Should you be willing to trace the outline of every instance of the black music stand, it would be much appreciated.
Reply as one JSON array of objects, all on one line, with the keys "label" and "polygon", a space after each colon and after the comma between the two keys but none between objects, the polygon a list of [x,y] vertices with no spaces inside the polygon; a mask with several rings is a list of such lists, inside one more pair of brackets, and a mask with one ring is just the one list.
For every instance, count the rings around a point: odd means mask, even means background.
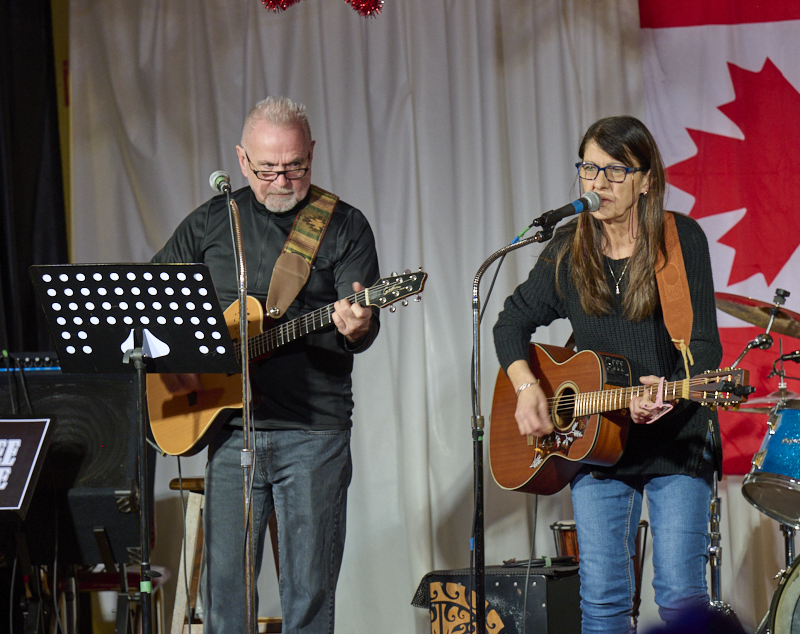
[{"label": "black music stand", "polygon": [[[140,534],[142,559],[140,587],[143,631],[148,634],[152,631],[152,578],[160,575],[150,569],[150,506],[147,483],[146,372],[167,373],[236,373],[241,371],[208,267],[203,264],[77,264],[73,265],[36,265],[31,267],[30,274],[61,363],[64,373],[136,373],[138,401],[139,456]],[[127,606],[118,605],[118,624],[122,616],[120,612],[128,613]],[[124,563],[120,567],[120,579],[125,578]]]}]

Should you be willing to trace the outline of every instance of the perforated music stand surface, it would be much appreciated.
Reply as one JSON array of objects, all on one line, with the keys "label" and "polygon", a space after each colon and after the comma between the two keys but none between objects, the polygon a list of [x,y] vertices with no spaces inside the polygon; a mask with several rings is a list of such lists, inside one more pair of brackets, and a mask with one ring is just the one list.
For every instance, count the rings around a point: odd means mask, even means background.
[{"label": "perforated music stand surface", "polygon": [[75,264],[71,265],[33,265],[30,274],[56,347],[63,373],[126,373],[135,371],[133,364],[123,362],[124,353],[139,345],[134,340],[134,331],[142,335],[147,372],[164,373],[237,373],[241,371],[208,267],[203,264]]}]

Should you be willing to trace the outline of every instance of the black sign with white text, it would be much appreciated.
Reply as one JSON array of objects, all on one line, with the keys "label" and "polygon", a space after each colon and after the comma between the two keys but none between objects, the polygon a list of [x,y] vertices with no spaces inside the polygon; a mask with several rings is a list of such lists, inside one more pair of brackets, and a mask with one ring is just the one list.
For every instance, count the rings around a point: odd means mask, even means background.
[{"label": "black sign with white text", "polygon": [[25,419],[18,418],[14,419],[0,419],[0,512],[13,511],[24,519],[54,426],[54,420],[50,418],[39,418]]}]

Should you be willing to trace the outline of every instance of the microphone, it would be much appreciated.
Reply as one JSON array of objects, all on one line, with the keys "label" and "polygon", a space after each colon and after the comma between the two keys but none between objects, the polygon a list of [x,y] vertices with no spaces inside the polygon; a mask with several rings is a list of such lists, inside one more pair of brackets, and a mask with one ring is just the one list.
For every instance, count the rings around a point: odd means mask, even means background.
[{"label": "microphone", "polygon": [[210,187],[214,190],[223,193],[230,193],[231,190],[230,179],[229,175],[223,171],[217,170],[210,175],[209,180]]},{"label": "microphone", "polygon": [[591,212],[599,209],[602,203],[601,197],[595,191],[590,191],[585,193],[582,197],[560,208],[546,212],[532,222],[532,226],[544,226],[553,225],[566,217],[587,211]]},{"label": "microphone", "polygon": [[800,350],[785,354],[781,355],[778,360],[781,361],[792,361],[800,363]]}]

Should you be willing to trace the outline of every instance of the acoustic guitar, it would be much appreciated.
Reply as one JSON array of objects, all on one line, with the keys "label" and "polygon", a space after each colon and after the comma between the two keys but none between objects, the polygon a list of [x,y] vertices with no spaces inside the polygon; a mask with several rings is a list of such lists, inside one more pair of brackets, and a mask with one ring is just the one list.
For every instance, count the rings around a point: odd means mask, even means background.
[{"label": "acoustic guitar", "polygon": [[[161,374],[147,374],[147,397],[151,428],[155,441],[165,453],[173,455],[192,455],[200,451],[228,418],[225,412],[242,408],[242,382],[241,373],[233,374],[200,374],[203,390],[185,395],[178,395],[171,393]],[[254,361],[264,358],[276,349],[312,332],[333,324],[334,307],[333,303],[276,326],[264,330],[265,317],[263,308],[256,298],[248,296],[246,302],[246,313],[248,340],[248,360]],[[392,305],[422,291],[427,277],[426,273],[418,271],[383,278],[370,288],[358,292],[347,298],[352,303],[383,308]],[[230,305],[224,315],[238,358],[241,359],[239,301]]]},{"label": "acoustic guitar", "polygon": [[[584,463],[606,466],[613,465],[622,455],[630,422],[627,410],[632,396],[648,394],[655,400],[659,386],[631,385],[631,371],[627,360],[621,356],[590,351],[575,353],[571,350],[550,345],[530,344],[530,365],[548,399],[554,432],[542,438],[520,435],[515,418],[516,394],[510,381],[501,368],[496,381],[489,432],[489,455],[492,474],[498,485],[504,489],[546,495],[556,493],[569,483]],[[710,406],[736,407],[747,399],[749,372],[743,369],[723,369],[664,384],[662,401],[688,399]]]}]

